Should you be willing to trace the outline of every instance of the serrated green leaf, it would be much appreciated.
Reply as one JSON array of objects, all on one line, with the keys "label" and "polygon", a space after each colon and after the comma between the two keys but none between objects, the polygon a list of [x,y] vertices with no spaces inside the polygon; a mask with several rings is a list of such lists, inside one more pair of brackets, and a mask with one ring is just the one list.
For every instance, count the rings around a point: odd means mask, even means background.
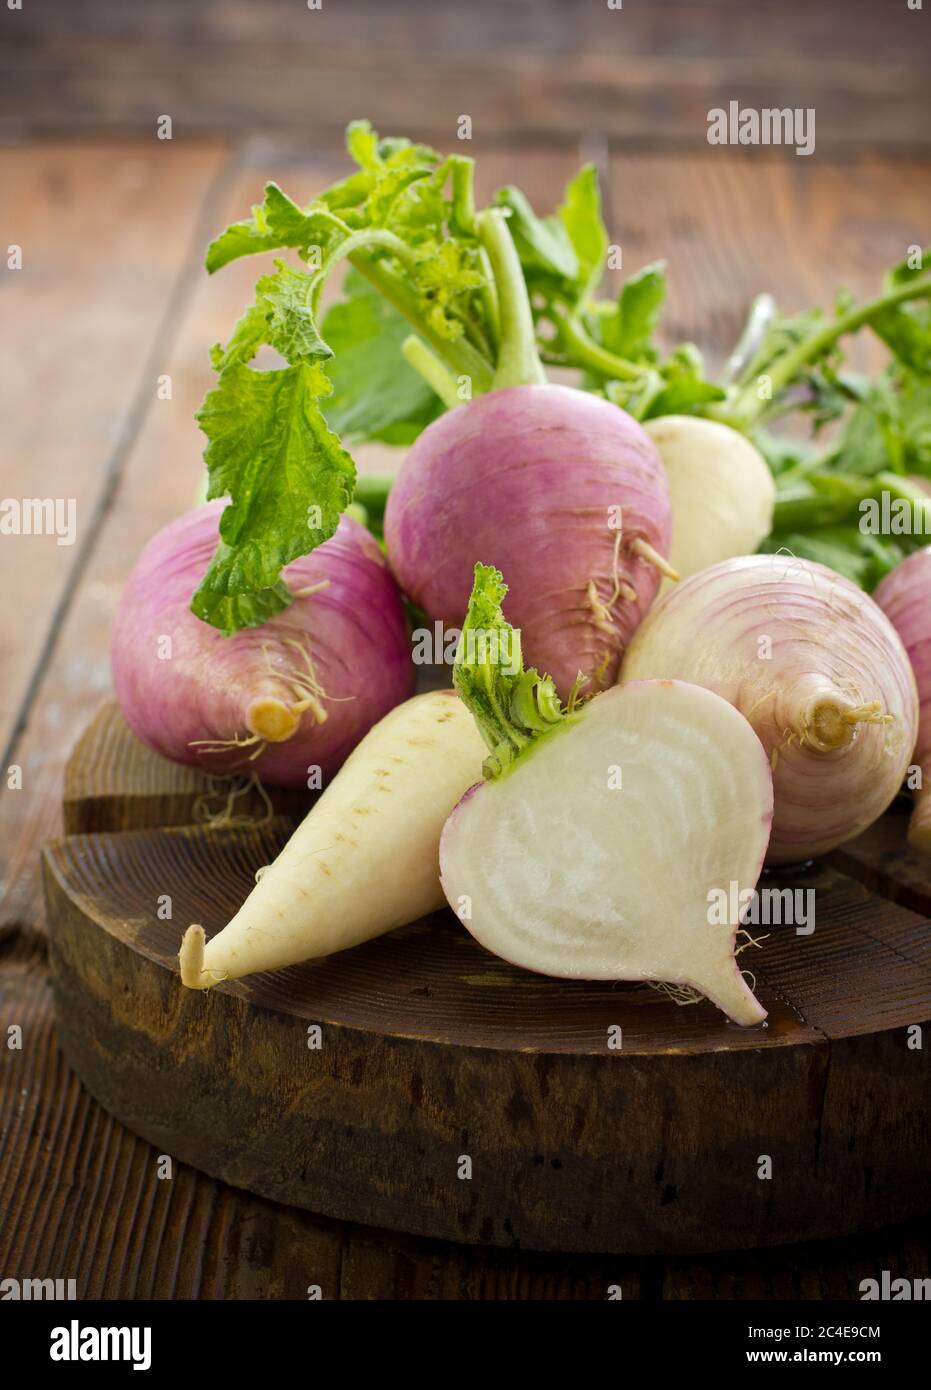
[{"label": "serrated green leaf", "polygon": [[274,604],[282,605],[285,592],[279,578],[282,568],[332,535],[351,496],[355,479],[354,462],[327,425],[318,402],[331,388],[320,366],[303,361],[279,371],[258,372],[238,362],[226,368],[196,417],[208,440],[205,456],[209,474],[208,498],[231,497],[220,519],[221,544],[191,604],[195,614],[227,633],[265,620]]},{"label": "serrated green leaf", "polygon": [[260,278],[257,287],[257,299],[266,305],[268,343],[292,364],[305,357],[330,358],[334,353],[318,332],[312,309],[312,297],[317,277],[305,271],[295,269],[278,260],[276,274]]},{"label": "serrated green leaf", "polygon": [[239,257],[285,248],[293,248],[306,258],[310,247],[320,247],[321,259],[342,233],[332,211],[324,207],[312,205],[304,211],[287,196],[275,182],[266,184],[264,203],[253,207],[251,218],[233,224],[210,243],[206,255],[206,268],[211,274]]},{"label": "serrated green leaf", "polygon": [[573,717],[562,706],[552,679],[532,669],[523,670],[520,635],[506,620],[501,606],[508,589],[499,570],[477,562],[474,571],[474,582],[453,669],[453,686],[472,715],[491,753],[482,767],[486,778],[502,776],[531,744]]}]

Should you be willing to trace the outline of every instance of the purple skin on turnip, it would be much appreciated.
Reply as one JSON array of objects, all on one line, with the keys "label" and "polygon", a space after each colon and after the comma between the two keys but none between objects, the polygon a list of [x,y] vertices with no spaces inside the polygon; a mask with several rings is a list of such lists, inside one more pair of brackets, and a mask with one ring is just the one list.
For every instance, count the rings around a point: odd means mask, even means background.
[{"label": "purple skin on turnip", "polygon": [[911,768],[909,782],[914,794],[914,808],[909,827],[908,837],[911,847],[931,854],[931,545],[909,555],[876,588],[874,599],[898,632],[913,668],[919,699],[919,720],[917,741],[913,756],[917,775]]},{"label": "purple skin on turnip", "polygon": [[509,572],[509,614],[521,632],[526,659],[552,676],[560,693],[567,698],[580,670],[588,679],[588,691],[611,686],[625,648],[656,595],[669,546],[671,517],[667,481],[657,449],[644,429],[619,407],[568,386],[537,384],[497,390],[453,410],[430,425],[412,447],[389,494],[385,517],[385,542],[396,577],[410,599],[435,619],[456,627],[468,603],[476,556]]},{"label": "purple skin on turnip", "polygon": [[413,675],[407,626],[400,595],[377,543],[362,525],[344,514],[334,535],[308,555],[291,563],[282,573],[294,602],[263,625],[225,636],[190,612],[190,594],[218,544],[218,524],[225,503],[217,500],[173,520],[149,542],[128,579],[111,635],[113,679],[121,710],[134,733],[154,751],[170,759],[220,774],[255,772],[272,785],[309,787],[315,768],[325,781],[377,721],[412,693]]}]

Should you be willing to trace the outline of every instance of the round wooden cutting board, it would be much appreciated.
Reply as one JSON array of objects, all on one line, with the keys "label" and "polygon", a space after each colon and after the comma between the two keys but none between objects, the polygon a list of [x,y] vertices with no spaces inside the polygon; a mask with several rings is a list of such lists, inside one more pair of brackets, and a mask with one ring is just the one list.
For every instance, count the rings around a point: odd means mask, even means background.
[{"label": "round wooden cutting board", "polygon": [[931,978],[931,866],[905,851],[905,804],[833,859],[772,881],[775,886],[815,889],[816,926],[808,937],[783,926],[744,956],[770,1017],[764,1028],[741,1031],[707,1003],[681,1008],[649,987],[556,981],[524,973],[489,955],[445,912],[327,960],[193,993],[180,985],[175,956],[183,929],[193,920],[219,931],[249,891],[256,869],[274,858],[302,807],[292,794],[273,794],[273,819],[257,795],[238,798],[232,811],[250,823],[216,826],[203,818],[224,808],[227,794],[200,774],[165,763],[140,746],[108,703],[72,755],[65,783],[65,837],[44,851],[52,972],[60,1034],[67,1057],[92,1094],[124,1124],[164,1152],[242,1188],[329,1216],[455,1241],[569,1251],[648,1253],[737,1249],[843,1234],[905,1219],[928,1209]]}]

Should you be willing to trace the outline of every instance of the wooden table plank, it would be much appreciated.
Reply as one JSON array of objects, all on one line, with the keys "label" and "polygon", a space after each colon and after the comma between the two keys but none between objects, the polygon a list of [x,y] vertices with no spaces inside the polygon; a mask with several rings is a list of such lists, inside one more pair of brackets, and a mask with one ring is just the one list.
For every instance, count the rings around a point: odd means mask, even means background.
[{"label": "wooden table plank", "polygon": [[62,601],[91,542],[96,520],[121,463],[121,452],[141,402],[154,397],[171,305],[206,193],[227,156],[221,143],[162,146],[155,141],[21,148],[0,153],[0,238],[5,262],[10,244],[22,247],[22,269],[0,271],[7,361],[0,379],[0,498],[74,499],[74,528],[61,545],[55,535],[0,534],[0,585],[11,621],[0,627],[0,753],[7,749],[27,690]]}]

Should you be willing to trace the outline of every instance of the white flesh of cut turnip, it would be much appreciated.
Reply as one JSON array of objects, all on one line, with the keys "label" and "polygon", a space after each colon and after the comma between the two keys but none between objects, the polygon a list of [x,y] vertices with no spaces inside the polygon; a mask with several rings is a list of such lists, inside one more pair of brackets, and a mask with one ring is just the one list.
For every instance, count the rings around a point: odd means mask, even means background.
[{"label": "white flesh of cut turnip", "polygon": [[713,693],[679,681],[643,681],[600,694],[518,756],[504,775],[470,789],[446,823],[440,847],[441,878],[448,902],[472,934],[486,949],[522,967],[552,976],[583,979],[659,981],[698,988],[738,1024],[755,1025],[767,1016],[738,969],[734,954],[738,921],[712,925],[714,892],[753,890],[760,874],[770,832],[773,804],[770,768],[760,742],[743,716]]}]

